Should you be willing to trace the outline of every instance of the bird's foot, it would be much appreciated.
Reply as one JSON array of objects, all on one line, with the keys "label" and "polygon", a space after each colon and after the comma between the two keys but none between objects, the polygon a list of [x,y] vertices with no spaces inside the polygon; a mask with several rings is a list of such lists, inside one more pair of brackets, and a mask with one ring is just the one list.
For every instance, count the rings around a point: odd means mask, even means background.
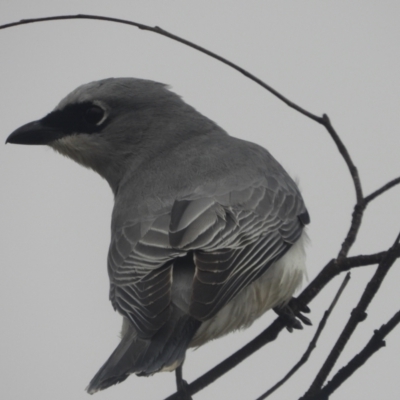
[{"label": "bird's foot", "polygon": [[297,299],[293,297],[286,306],[276,307],[275,306],[274,310],[281,318],[285,322],[287,330],[291,332],[295,329],[303,329],[302,322],[306,325],[312,325],[311,320],[301,313],[309,313],[310,311],[309,307],[305,305],[299,303]]},{"label": "bird's foot", "polygon": [[178,395],[178,399],[181,400],[192,400],[192,398],[188,390],[189,384],[183,379],[182,374],[182,365],[178,366],[175,371],[176,375],[176,382]]}]

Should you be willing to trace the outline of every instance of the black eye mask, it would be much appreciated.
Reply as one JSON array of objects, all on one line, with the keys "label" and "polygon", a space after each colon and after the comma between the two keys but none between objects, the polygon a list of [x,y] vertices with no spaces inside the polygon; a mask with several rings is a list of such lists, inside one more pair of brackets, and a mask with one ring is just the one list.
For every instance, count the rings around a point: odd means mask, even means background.
[{"label": "black eye mask", "polygon": [[89,102],[74,104],[67,105],[63,110],[57,110],[50,113],[40,121],[44,127],[48,127],[55,128],[61,131],[65,134],[84,133],[95,133],[101,131],[104,127],[106,120],[101,124],[98,123],[104,118],[105,111],[101,107]]}]

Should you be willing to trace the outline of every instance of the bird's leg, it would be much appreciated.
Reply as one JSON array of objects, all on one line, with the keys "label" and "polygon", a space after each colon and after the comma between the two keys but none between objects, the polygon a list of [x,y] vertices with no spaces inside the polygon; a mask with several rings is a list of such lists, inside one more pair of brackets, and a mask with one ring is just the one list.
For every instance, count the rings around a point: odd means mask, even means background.
[{"label": "bird's leg", "polygon": [[177,367],[175,371],[176,377],[177,392],[179,393],[179,400],[192,400],[192,396],[191,398],[189,391],[188,393],[188,383],[183,379],[182,375],[183,363],[178,367]]},{"label": "bird's leg", "polygon": [[283,306],[275,307],[274,310],[282,319],[285,323],[288,331],[291,332],[295,329],[304,329],[300,321],[307,325],[312,325],[312,324],[309,318],[305,317],[302,313],[309,313],[310,309],[305,305],[300,304],[294,296],[289,302],[289,303]]}]

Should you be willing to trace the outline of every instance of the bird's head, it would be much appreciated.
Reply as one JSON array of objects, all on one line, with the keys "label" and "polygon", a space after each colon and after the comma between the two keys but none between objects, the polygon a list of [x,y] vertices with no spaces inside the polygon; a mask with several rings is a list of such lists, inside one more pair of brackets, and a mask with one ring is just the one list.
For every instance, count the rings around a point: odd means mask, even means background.
[{"label": "bird's head", "polygon": [[179,139],[180,135],[196,130],[206,119],[189,106],[177,95],[172,92],[163,84],[147,80],[128,78],[110,78],[80,86],[63,99],[53,111],[41,119],[24,125],[16,130],[7,138],[6,143],[33,145],[47,145],[87,167],[91,168],[107,179],[114,191],[123,175],[133,162],[140,163],[143,158],[154,156],[167,145]]}]

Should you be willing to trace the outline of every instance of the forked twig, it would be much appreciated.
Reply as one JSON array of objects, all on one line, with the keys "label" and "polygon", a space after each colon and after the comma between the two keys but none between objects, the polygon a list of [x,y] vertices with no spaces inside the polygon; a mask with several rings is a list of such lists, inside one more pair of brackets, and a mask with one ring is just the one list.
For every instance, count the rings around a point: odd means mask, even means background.
[{"label": "forked twig", "polygon": [[364,202],[367,204],[376,198],[381,195],[388,190],[399,184],[400,184],[400,177],[398,177],[387,183],[380,188],[364,198]]},{"label": "forked twig", "polygon": [[359,323],[366,319],[366,310],[372,300],[380,287],[383,280],[391,267],[397,258],[397,252],[399,248],[400,232],[394,243],[388,251],[380,263],[375,273],[367,285],[365,290],[362,295],[357,306],[353,310],[349,319],[338,339],[316,377],[308,390],[301,400],[319,399],[320,390],[343,350]]},{"label": "forked twig", "polygon": [[359,353],[344,367],[340,369],[332,379],[320,392],[321,398],[327,398],[358,369],[377,351],[386,345],[384,339],[400,322],[400,311],[398,311],[387,323],[383,325],[377,330],[375,330],[373,335],[370,340],[360,353]]}]

